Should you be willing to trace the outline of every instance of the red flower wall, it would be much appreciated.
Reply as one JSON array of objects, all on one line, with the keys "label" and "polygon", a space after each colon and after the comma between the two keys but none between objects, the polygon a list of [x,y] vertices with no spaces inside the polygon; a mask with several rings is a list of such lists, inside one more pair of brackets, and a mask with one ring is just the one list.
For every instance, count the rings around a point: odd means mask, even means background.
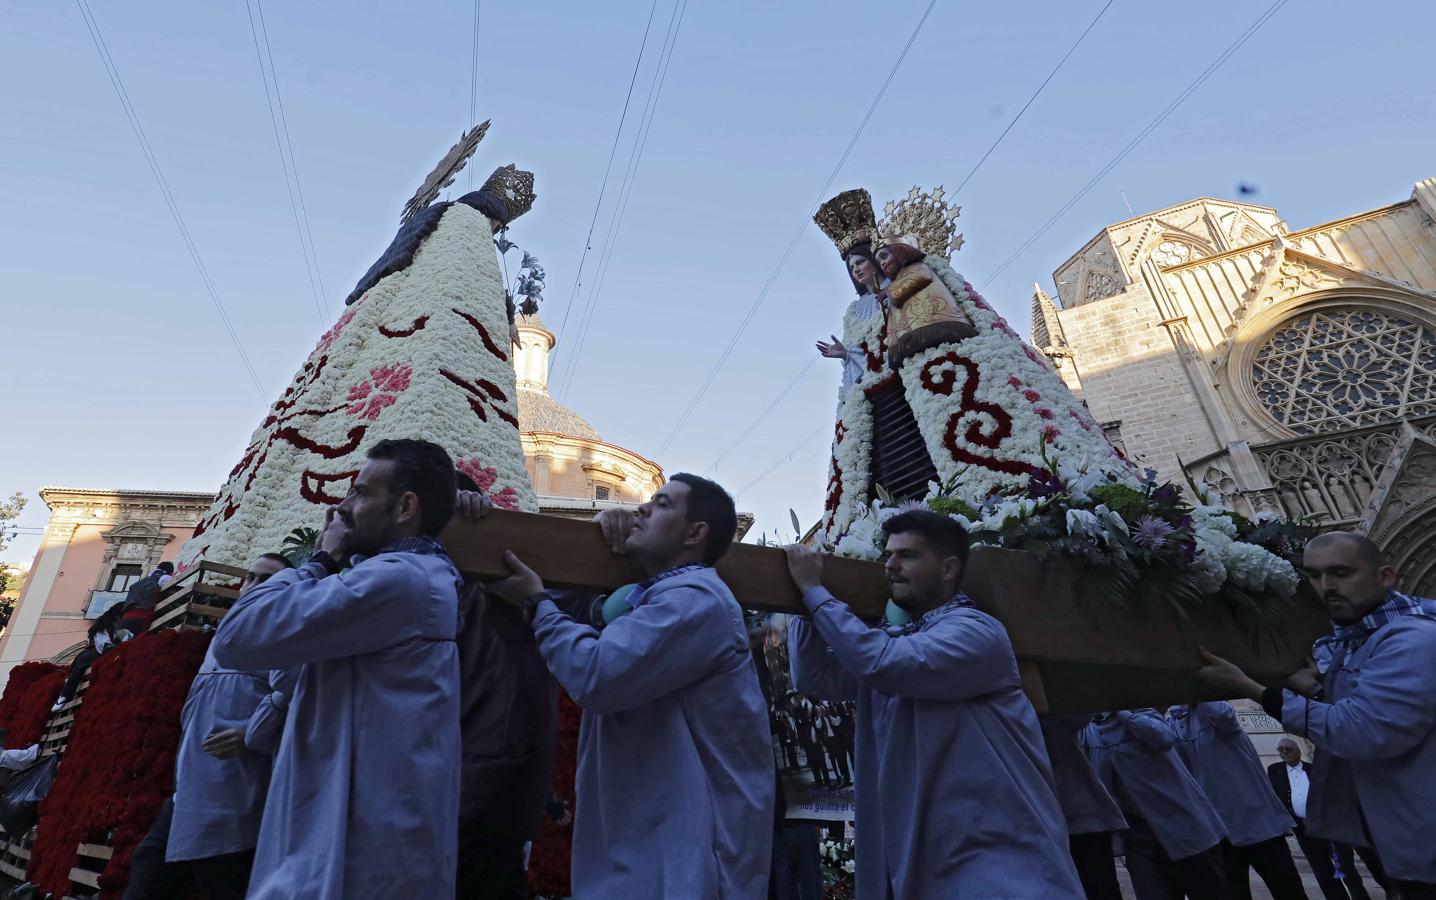
[{"label": "red flower wall", "polygon": [[[543,821],[541,835],[533,843],[528,874],[531,894],[549,896],[569,896],[572,827],[561,828],[547,815]],[[560,689],[560,703],[555,757],[551,784],[554,794],[575,809],[575,780],[578,737],[582,710]]]},{"label": "red flower wall", "polygon": [[68,675],[68,667],[46,662],[31,662],[18,666],[12,670],[0,700],[0,727],[10,729],[4,746],[8,749],[22,749],[38,742],[43,735],[53,705]]},{"label": "red flower wall", "polygon": [[127,883],[132,852],[147,832],[165,799],[172,793],[175,761],[180,735],[180,713],[192,681],[205,654],[211,636],[195,631],[167,631],[139,636],[97,659],[90,670],[91,683],[81,703],[51,792],[40,806],[40,820],[27,875],[32,882],[59,896],[69,892],[69,876],[80,843],[100,841],[111,831],[112,858],[99,879],[102,900],[121,897]]}]

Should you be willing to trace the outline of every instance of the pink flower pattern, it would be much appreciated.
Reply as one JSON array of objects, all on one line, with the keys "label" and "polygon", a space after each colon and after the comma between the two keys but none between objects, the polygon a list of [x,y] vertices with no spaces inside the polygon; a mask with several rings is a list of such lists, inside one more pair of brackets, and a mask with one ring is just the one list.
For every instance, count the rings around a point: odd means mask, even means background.
[{"label": "pink flower pattern", "polygon": [[496,468],[483,466],[478,457],[462,460],[455,463],[456,469],[472,478],[479,488],[480,492],[486,494],[496,507],[513,510],[519,509],[519,498],[513,486],[507,486],[497,492],[490,492],[497,479]]},{"label": "pink flower pattern", "polygon": [[350,403],[344,408],[347,414],[372,421],[397,400],[397,395],[410,387],[412,368],[404,363],[393,363],[371,369],[369,378],[351,387],[345,397]]}]

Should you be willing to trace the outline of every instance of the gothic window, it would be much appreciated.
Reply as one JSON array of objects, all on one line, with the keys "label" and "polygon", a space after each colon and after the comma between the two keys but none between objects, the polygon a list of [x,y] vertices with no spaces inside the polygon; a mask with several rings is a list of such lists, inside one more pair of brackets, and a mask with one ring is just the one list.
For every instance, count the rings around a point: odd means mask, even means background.
[{"label": "gothic window", "polygon": [[1320,310],[1297,315],[1277,328],[1255,355],[1251,374],[1258,400],[1277,421],[1303,435],[1379,424],[1398,419],[1436,414],[1436,330],[1377,310],[1358,308]]},{"label": "gothic window", "polygon": [[1084,300],[1089,301],[1100,300],[1120,293],[1123,289],[1116,276],[1109,272],[1094,270],[1087,275]]},{"label": "gothic window", "polygon": [[1164,268],[1181,264],[1191,260],[1201,258],[1203,254],[1190,244],[1182,241],[1167,239],[1162,241],[1156,249],[1152,251],[1151,257],[1157,265]]}]

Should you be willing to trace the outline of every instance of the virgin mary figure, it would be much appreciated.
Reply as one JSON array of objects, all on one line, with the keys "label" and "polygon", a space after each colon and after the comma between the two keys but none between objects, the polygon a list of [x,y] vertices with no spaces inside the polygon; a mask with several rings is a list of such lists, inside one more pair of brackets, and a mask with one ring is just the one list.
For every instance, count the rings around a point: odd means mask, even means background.
[{"label": "virgin mary figure", "polygon": [[815,220],[836,245],[860,294],[844,318],[843,340],[818,346],[825,356],[840,356],[844,365],[824,516],[824,538],[835,545],[875,499],[922,498],[935,480],[965,498],[979,501],[995,489],[1023,485],[1051,459],[1130,482],[1134,471],[1049,363],[1025,342],[947,262],[953,228],[939,192],[922,196],[914,190],[908,203],[892,206],[880,227],[875,221],[868,193],[862,190],[846,191],[821,206]]}]

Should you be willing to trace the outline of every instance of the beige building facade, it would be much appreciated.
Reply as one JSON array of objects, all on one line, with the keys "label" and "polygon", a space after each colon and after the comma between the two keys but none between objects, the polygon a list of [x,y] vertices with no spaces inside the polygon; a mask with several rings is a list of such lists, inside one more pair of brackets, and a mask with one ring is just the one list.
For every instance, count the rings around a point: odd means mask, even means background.
[{"label": "beige building facade", "polygon": [[1212,498],[1247,515],[1268,512],[1367,533],[1401,570],[1404,590],[1436,596],[1436,224],[1436,178],[1417,182],[1408,200],[1295,231],[1272,208],[1203,197],[1106,227],[1054,272],[1055,298],[1036,286],[1032,303],[1032,343],[1044,352],[1130,458],[1178,484],[1189,478]]},{"label": "beige building facade", "polygon": [[0,645],[0,685],[8,678],[9,670],[23,661],[69,656],[85,640],[90,621],[123,597],[130,583],[153,570],[159,562],[173,558],[215,499],[212,493],[44,487],[38,493],[51,512],[28,578]]}]

